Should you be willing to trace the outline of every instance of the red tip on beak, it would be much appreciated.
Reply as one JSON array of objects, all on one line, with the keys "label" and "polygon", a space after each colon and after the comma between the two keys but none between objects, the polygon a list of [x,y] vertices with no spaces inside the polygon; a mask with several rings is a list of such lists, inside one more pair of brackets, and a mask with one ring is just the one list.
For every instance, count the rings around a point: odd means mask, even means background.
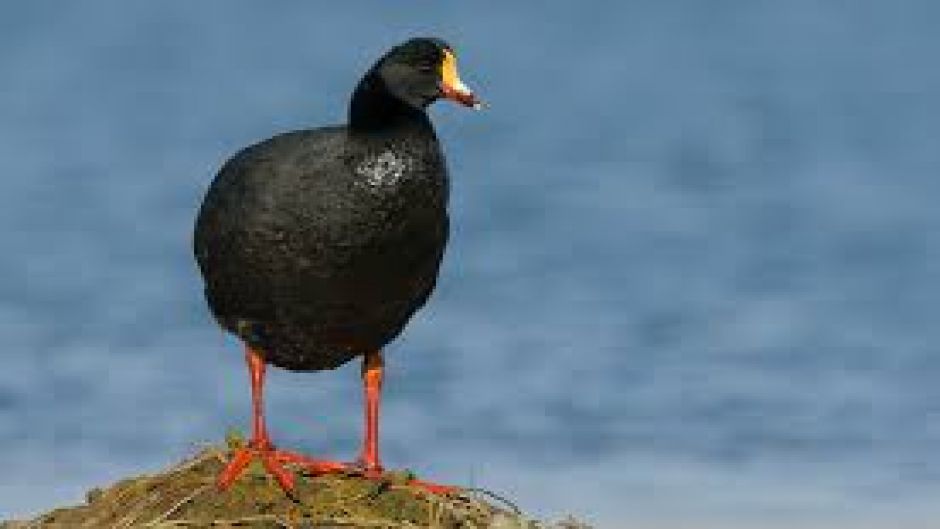
[{"label": "red tip on beak", "polygon": [[469,107],[479,110],[483,107],[483,102],[472,92],[468,90],[452,87],[442,83],[442,90],[443,96],[447,99],[454,101],[463,105]]}]

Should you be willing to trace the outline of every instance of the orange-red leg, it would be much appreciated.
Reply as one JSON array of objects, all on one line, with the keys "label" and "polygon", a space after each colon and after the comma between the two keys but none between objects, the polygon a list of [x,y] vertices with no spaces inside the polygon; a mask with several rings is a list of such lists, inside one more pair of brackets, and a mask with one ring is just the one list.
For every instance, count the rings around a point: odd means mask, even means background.
[{"label": "orange-red leg", "polygon": [[362,366],[362,376],[364,388],[365,404],[365,429],[363,446],[358,462],[367,475],[379,475],[384,471],[379,458],[378,443],[379,413],[382,383],[384,376],[384,361],[381,350],[367,354],[364,358]]},{"label": "orange-red leg", "polygon": [[[365,406],[365,431],[363,445],[361,454],[357,461],[357,465],[362,469],[364,476],[372,479],[381,477],[383,470],[379,456],[378,441],[381,392],[384,375],[384,360],[381,351],[376,351],[365,355],[362,366],[362,377],[364,386]],[[457,491],[456,487],[437,484],[421,480],[413,479],[408,484],[436,494],[442,494]]]},{"label": "orange-red leg", "polygon": [[[266,470],[287,493],[293,492],[295,479],[293,473],[284,467],[285,464],[299,465],[312,474],[321,474],[343,472],[361,472],[363,476],[372,479],[381,479],[383,470],[379,457],[378,442],[379,415],[384,362],[381,351],[368,354],[364,359],[362,371],[365,394],[365,432],[362,452],[356,464],[352,466],[341,463],[310,458],[294,452],[277,450],[270,440],[264,419],[263,402],[263,390],[266,366],[262,355],[248,346],[245,353],[250,375],[252,401],[252,434],[248,445],[236,451],[220,475],[217,482],[219,489],[225,490],[235,482],[255,458],[259,459]],[[409,485],[437,494],[452,492],[458,488],[415,479],[410,481]]]},{"label": "orange-red leg", "polygon": [[267,432],[263,409],[263,390],[266,366],[263,358],[259,352],[247,346],[246,351],[246,359],[249,369],[252,399],[252,434],[248,445],[237,451],[219,476],[217,484],[220,490],[224,490],[231,486],[245,470],[254,458],[259,458],[266,471],[272,475],[285,492],[292,492],[294,488],[294,474],[283,467],[284,463],[301,465],[313,473],[341,472],[347,468],[345,464],[313,459],[292,452],[276,450],[271,442]]}]

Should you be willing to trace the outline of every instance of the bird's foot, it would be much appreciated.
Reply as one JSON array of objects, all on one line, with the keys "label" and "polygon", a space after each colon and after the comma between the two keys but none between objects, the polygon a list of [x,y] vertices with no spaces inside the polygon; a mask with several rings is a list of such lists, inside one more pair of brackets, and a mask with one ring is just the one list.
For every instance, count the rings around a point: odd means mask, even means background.
[{"label": "bird's foot", "polygon": [[[277,449],[266,439],[250,441],[248,445],[238,448],[218,477],[217,485],[220,490],[225,491],[244,473],[253,460],[258,459],[266,471],[288,495],[293,495],[295,488],[295,474],[285,466],[298,467],[307,475],[344,474],[353,475],[376,481],[387,481],[388,477],[382,465],[377,462],[370,462],[361,458],[352,463],[344,463],[312,458],[295,452]],[[441,495],[457,492],[459,487],[434,483],[409,476],[402,484],[434,494]]]},{"label": "bird's foot", "polygon": [[[360,457],[355,462],[351,463],[347,466],[347,472],[370,480],[381,481],[388,480],[385,470],[381,464],[375,461],[370,461],[366,458]],[[422,490],[437,495],[443,495],[460,491],[460,487],[439,484],[427,481],[416,479],[409,471],[407,479],[402,482],[406,486]]]},{"label": "bird's foot", "polygon": [[384,467],[379,463],[374,461],[370,461],[362,457],[358,457],[354,462],[347,464],[347,472],[370,479],[379,479],[383,478],[385,471]]},{"label": "bird's foot", "polygon": [[252,440],[248,445],[238,449],[220,474],[217,483],[218,488],[223,491],[230,487],[245,471],[253,459],[259,459],[268,474],[272,476],[281,488],[288,494],[293,494],[295,487],[295,475],[283,465],[298,465],[308,472],[317,475],[329,473],[344,472],[348,466],[341,463],[310,458],[290,451],[276,450],[269,440],[261,440]]}]

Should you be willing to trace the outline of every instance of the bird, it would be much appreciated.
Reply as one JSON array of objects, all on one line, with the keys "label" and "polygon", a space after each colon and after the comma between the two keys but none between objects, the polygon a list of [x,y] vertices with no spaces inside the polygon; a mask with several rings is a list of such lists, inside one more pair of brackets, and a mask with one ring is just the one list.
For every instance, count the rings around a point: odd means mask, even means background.
[{"label": "bird", "polygon": [[[447,100],[479,110],[483,102],[459,79],[454,48],[439,38],[417,36],[392,47],[368,69],[351,94],[347,124],[285,132],[243,148],[223,164],[209,186],[194,223],[193,248],[208,306],[218,325],[244,342],[252,399],[251,439],[233,454],[217,478],[218,489],[227,490],[254,460],[259,459],[267,473],[289,494],[295,490],[295,475],[286,468],[295,465],[315,474],[350,472],[379,480],[384,471],[379,455],[378,430],[384,367],[383,348],[400,334],[416,311],[424,306],[435,287],[449,235],[449,177],[443,150],[426,110],[437,100]],[[263,392],[267,365],[292,371],[311,372],[332,369],[362,357],[361,377],[364,389],[364,437],[359,458],[350,463],[315,458],[274,447],[264,417]],[[452,487],[415,479],[411,483],[435,493],[449,492]]]}]

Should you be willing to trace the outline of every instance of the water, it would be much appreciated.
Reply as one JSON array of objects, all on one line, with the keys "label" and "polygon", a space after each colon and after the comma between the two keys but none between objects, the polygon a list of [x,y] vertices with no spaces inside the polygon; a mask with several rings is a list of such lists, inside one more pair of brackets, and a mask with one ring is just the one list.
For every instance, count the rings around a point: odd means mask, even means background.
[{"label": "water", "polygon": [[[232,426],[247,426],[248,392],[239,347],[210,322],[190,254],[191,224],[202,193],[219,163],[241,146],[283,130],[342,121],[349,90],[374,58],[391,44],[414,34],[439,34],[457,46],[463,78],[491,104],[482,114],[442,104],[432,111],[452,168],[454,232],[438,293],[390,349],[383,431],[385,460],[443,481],[485,484],[543,516],[572,512],[602,527],[928,527],[940,513],[940,392],[935,315],[940,307],[940,195],[938,9],[932,2],[608,2],[565,6],[399,2],[389,7],[287,2],[270,5],[175,1],[154,3],[96,2],[50,6],[15,1],[0,7],[0,243],[0,331],[5,349],[0,381],[0,516],[24,515],[79,498],[85,489],[130,473],[160,468]],[[354,456],[360,433],[358,365],[329,373],[270,373],[269,419],[279,444],[341,458]]]}]

